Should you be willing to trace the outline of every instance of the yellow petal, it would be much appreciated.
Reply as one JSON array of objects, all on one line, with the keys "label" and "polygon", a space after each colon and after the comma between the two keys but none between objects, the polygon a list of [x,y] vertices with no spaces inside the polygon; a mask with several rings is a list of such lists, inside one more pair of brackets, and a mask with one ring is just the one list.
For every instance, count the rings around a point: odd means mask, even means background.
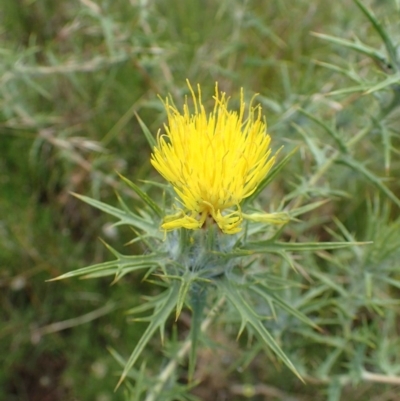
[{"label": "yellow petal", "polygon": [[243,199],[251,195],[270,170],[275,162],[275,155],[271,155],[270,143],[271,139],[267,133],[260,106],[253,107],[251,101],[247,118],[245,118],[245,107],[243,91],[241,93],[239,111],[230,111],[228,107],[229,98],[215,86],[214,107],[208,115],[202,102],[200,86],[197,97],[188,81],[195,111],[190,110],[187,99],[181,113],[167,98],[164,103],[167,113],[168,123],[165,127],[165,134],[158,136],[157,143],[151,156],[151,163],[162,176],[172,184],[184,210],[175,217],[167,216],[161,228],[168,230],[179,228],[197,229],[202,227],[207,216],[211,216],[223,232],[230,234],[240,231],[242,219],[239,205]]}]

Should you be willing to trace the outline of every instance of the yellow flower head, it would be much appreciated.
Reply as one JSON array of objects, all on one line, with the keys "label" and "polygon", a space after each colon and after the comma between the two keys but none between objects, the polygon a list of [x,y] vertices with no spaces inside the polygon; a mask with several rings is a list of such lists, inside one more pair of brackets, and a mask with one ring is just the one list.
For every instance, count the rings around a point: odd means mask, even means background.
[{"label": "yellow flower head", "polygon": [[188,81],[194,104],[194,114],[190,110],[186,100],[182,114],[166,99],[165,104],[169,125],[165,125],[166,135],[159,136],[151,158],[151,163],[164,178],[172,184],[182,206],[177,213],[166,217],[161,227],[167,231],[183,227],[189,229],[198,229],[211,222],[215,222],[224,233],[233,234],[240,231],[243,218],[250,216],[242,214],[240,206],[241,201],[253,193],[261,181],[265,178],[275,161],[275,155],[271,157],[270,136],[266,134],[266,125],[262,118],[261,106],[254,107],[250,105],[249,116],[245,118],[245,106],[242,90],[239,111],[228,111],[228,99],[224,93],[219,93],[217,83],[215,88],[214,105],[213,111],[208,115],[202,103],[200,85],[197,98]]}]

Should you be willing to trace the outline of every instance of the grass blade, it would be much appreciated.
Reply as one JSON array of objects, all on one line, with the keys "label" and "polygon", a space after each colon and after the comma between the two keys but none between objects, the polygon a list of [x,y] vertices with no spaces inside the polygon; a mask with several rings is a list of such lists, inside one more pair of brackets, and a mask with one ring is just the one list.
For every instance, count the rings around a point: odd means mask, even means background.
[{"label": "grass blade", "polygon": [[141,119],[137,113],[135,111],[135,115],[141,127],[146,139],[148,142],[150,146],[151,150],[153,150],[156,145],[156,141],[150,131],[145,124]]},{"label": "grass blade", "polygon": [[143,201],[161,218],[163,214],[159,206],[143,191],[134,183],[127,178],[120,174],[119,173],[120,178],[131,188],[132,188]]}]

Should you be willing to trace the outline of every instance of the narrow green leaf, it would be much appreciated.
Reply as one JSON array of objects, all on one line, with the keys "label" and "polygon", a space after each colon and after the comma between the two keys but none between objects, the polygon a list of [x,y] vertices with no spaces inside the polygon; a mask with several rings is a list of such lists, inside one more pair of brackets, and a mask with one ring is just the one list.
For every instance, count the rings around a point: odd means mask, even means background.
[{"label": "narrow green leaf", "polygon": [[381,275],[374,275],[374,279],[376,280],[380,280],[384,281],[389,284],[399,289],[400,289],[400,281],[395,279],[390,278],[383,274],[379,274]]},{"label": "narrow green leaf", "polygon": [[389,76],[383,81],[369,88],[365,91],[366,94],[370,94],[377,91],[384,89],[393,85],[396,84],[398,85],[400,82],[400,73],[396,73],[395,75],[391,75]]},{"label": "narrow green leaf", "polygon": [[240,253],[246,254],[263,253],[285,251],[310,251],[327,250],[343,248],[352,246],[357,245],[364,245],[372,243],[370,242],[307,242],[302,243],[286,242],[271,242],[268,240],[264,241],[248,242],[241,248],[234,251],[235,254]]},{"label": "narrow green leaf", "polygon": [[383,307],[384,308],[388,308],[392,306],[396,306],[400,305],[400,299],[392,299],[386,298],[388,299],[377,298],[365,299],[364,297],[363,302],[365,302],[365,307],[369,307],[373,308],[382,318],[384,315],[384,309],[380,309],[379,306]]},{"label": "narrow green leaf", "polygon": [[345,288],[339,285],[331,279],[331,277],[325,274],[316,271],[310,270],[308,273],[312,276],[318,278],[318,280],[322,282],[328,286],[332,289],[336,291],[344,298],[348,298],[349,296],[348,292],[345,289]]},{"label": "narrow green leaf", "polygon": [[156,145],[156,141],[150,131],[145,124],[141,119],[137,113],[135,111],[135,115],[141,127],[146,139],[148,142],[150,146],[151,150],[153,150]]},{"label": "narrow green leaf", "polygon": [[166,259],[164,254],[134,255],[127,256],[119,254],[118,258],[115,260],[101,263],[85,267],[69,272],[48,281],[54,281],[80,276],[85,276],[98,277],[108,275],[114,275],[118,273],[120,274],[134,271],[158,265],[158,262]]},{"label": "narrow green leaf", "polygon": [[322,121],[315,116],[309,113],[305,110],[299,107],[298,111],[314,122],[326,131],[327,134],[335,141],[338,146],[339,150],[343,153],[347,153],[349,151],[348,150],[344,142],[340,137],[338,133],[327,125]]},{"label": "narrow green leaf", "polygon": [[144,264],[140,266],[133,266],[125,268],[119,273],[115,271],[118,270],[118,265],[117,268],[112,269],[104,270],[93,273],[88,274],[81,277],[83,279],[91,279],[110,276],[115,276],[113,280],[110,284],[111,285],[115,284],[117,282],[121,279],[126,275],[134,271],[145,269],[149,269],[157,267],[156,265],[148,264]]},{"label": "narrow green leaf", "polygon": [[101,140],[101,143],[103,147],[107,147],[111,141],[113,141],[121,132],[127,125],[130,121],[135,113],[135,108],[136,110],[137,104],[136,103],[132,103],[129,108],[118,120],[111,128],[103,137]]},{"label": "narrow green leaf", "polygon": [[154,224],[146,220],[130,211],[128,212],[114,207],[102,202],[86,196],[72,193],[72,195],[94,207],[119,219],[119,225],[130,225],[142,230],[147,233],[151,233],[154,237],[161,238],[162,234],[156,232],[159,230],[155,230]]},{"label": "narrow green leaf", "polygon": [[261,182],[254,193],[250,196],[244,200],[244,204],[248,203],[255,199],[273,180],[282,169],[288,162],[291,158],[296,152],[297,152],[298,148],[298,146],[291,151],[280,161],[272,168],[266,178],[262,181]]},{"label": "narrow green leaf", "polygon": [[329,35],[315,32],[311,32],[312,35],[335,44],[342,46],[366,55],[381,63],[387,65],[388,63],[385,56],[380,52],[375,49],[364,44],[359,42],[355,42]]},{"label": "narrow green leaf", "polygon": [[390,129],[386,128],[385,124],[380,124],[381,131],[382,137],[382,142],[384,150],[384,158],[385,168],[386,174],[389,174],[391,162],[391,152],[392,148],[391,133]]},{"label": "narrow green leaf", "polygon": [[328,356],[323,363],[316,366],[316,376],[319,377],[327,377],[331,376],[331,372],[339,357],[343,352],[343,349],[339,348],[335,348]]},{"label": "narrow green leaf", "polygon": [[179,285],[177,282],[173,282],[168,290],[164,291],[164,297],[159,302],[157,309],[152,316],[150,323],[135,348],[125,366],[119,381],[115,389],[119,387],[126,377],[131,368],[132,368],[147,344],[157,329],[161,328],[165,323],[172,311],[175,307],[177,302],[179,291]]},{"label": "narrow green leaf", "polygon": [[155,309],[157,305],[161,303],[165,296],[165,292],[163,292],[153,296],[145,296],[141,297],[143,301],[138,305],[126,311],[125,310],[125,314],[139,314],[148,311],[148,310]]},{"label": "narrow green leaf", "polygon": [[148,380],[148,376],[146,373],[146,364],[147,363],[143,362],[138,373],[135,378],[134,389],[134,399],[131,401],[139,401],[143,398],[140,396],[145,393],[148,385],[149,384],[145,382]]},{"label": "narrow green leaf", "polygon": [[347,87],[342,89],[336,90],[329,92],[329,95],[332,96],[337,96],[351,94],[355,93],[364,92],[364,93],[370,89],[370,87],[366,84],[362,84],[362,85]]},{"label": "narrow green leaf", "polygon": [[106,262],[89,266],[87,267],[81,268],[74,271],[63,274],[55,278],[48,280],[49,281],[53,281],[65,279],[72,277],[80,276],[88,274],[93,274],[93,273],[105,270],[112,268],[114,269],[111,274],[115,274],[117,267],[116,261],[108,261],[110,262]]},{"label": "narrow green leaf", "polygon": [[172,188],[170,184],[166,183],[162,183],[150,180],[140,180],[140,182],[147,184],[149,184],[155,187],[162,189],[167,192],[168,191],[172,192]]},{"label": "narrow green leaf", "polygon": [[181,312],[189,291],[194,281],[194,276],[193,278],[192,273],[187,273],[180,277],[180,285],[177,303],[175,320],[177,321]]},{"label": "narrow green leaf", "polygon": [[135,184],[131,181],[125,177],[123,175],[119,174],[120,178],[130,187],[134,190],[137,194],[154,212],[161,218],[163,214],[159,206],[143,191]]},{"label": "narrow green leaf", "polygon": [[326,200],[318,201],[314,202],[298,208],[290,210],[289,213],[290,217],[295,217],[311,211],[325,204],[331,200],[327,199]]},{"label": "narrow green leaf", "polygon": [[224,292],[227,298],[236,309],[240,315],[242,320],[242,327],[249,325],[253,328],[260,338],[278,357],[300,380],[304,381],[288,357],[286,355],[266,328],[259,317],[251,306],[245,301],[240,292],[233,284],[233,283],[227,280],[222,280],[218,282],[219,289]]},{"label": "narrow green leaf", "polygon": [[[359,0],[354,0],[357,5],[366,16],[372,24],[375,29],[383,41],[385,45],[386,49],[391,61],[392,68],[398,69],[396,49],[389,35],[383,27],[378,21],[376,17],[371,10],[370,10]],[[388,65],[387,61],[385,65]]]},{"label": "narrow green leaf", "polygon": [[400,201],[393,192],[382,183],[382,180],[371,172],[360,163],[352,158],[348,157],[342,157],[336,162],[342,163],[364,175],[371,183],[377,187],[390,199],[400,208]]},{"label": "narrow green leaf", "polygon": [[297,132],[302,136],[306,143],[315,160],[318,167],[322,166],[325,163],[326,159],[325,150],[320,148],[315,142],[316,142],[304,129],[297,124],[295,123],[291,123],[292,127],[294,127]]},{"label": "narrow green leaf", "polygon": [[[362,78],[360,77],[356,71],[352,69],[352,66],[350,66],[351,69],[342,68],[342,67],[332,64],[325,62],[320,61],[315,59],[315,63],[320,66],[331,70],[342,74],[346,76],[359,84],[362,84],[363,82]],[[333,92],[328,92],[331,93]]]},{"label": "narrow green leaf", "polygon": [[314,328],[315,329],[320,330],[320,328],[310,319],[302,313],[283,300],[282,298],[277,295],[275,291],[272,291],[262,285],[255,285],[248,287],[253,291],[269,302],[272,300],[273,303],[275,303],[283,309],[304,323]]},{"label": "narrow green leaf", "polygon": [[342,68],[338,66],[328,63],[319,61],[315,61],[316,64],[328,69],[337,72],[346,76],[350,79],[358,83],[358,85],[353,87],[348,86],[345,88],[338,90],[331,91],[327,94],[331,96],[352,93],[361,92],[365,92],[369,89],[368,84],[353,68],[355,68],[351,65],[347,68]]},{"label": "narrow green leaf", "polygon": [[40,85],[39,84],[40,81],[33,79],[27,74],[21,74],[20,76],[25,83],[40,94],[42,96],[51,101],[52,97],[50,93]]},{"label": "narrow green leaf", "polygon": [[[145,392],[149,385],[152,385],[152,382],[146,374],[146,362],[143,362],[141,365],[139,370],[133,369],[129,372],[128,376],[134,380],[134,387],[129,385],[131,383],[125,383],[129,389],[131,394],[135,394],[133,399],[130,398],[130,401],[138,401],[142,400],[141,395]],[[120,366],[123,368],[126,364],[126,360],[114,349],[108,346],[107,349]]]},{"label": "narrow green leaf", "polygon": [[332,381],[330,381],[327,391],[327,401],[339,401],[341,400],[342,390],[342,385],[338,377],[333,377]]},{"label": "narrow green leaf", "polygon": [[266,273],[260,274],[252,273],[253,280],[256,282],[263,282],[264,286],[271,289],[276,290],[294,287],[295,288],[305,288],[304,285],[296,281],[291,280],[285,277],[277,276],[272,274]]},{"label": "narrow green leaf", "polygon": [[124,367],[126,363],[126,361],[115,349],[111,347],[107,347],[107,349],[116,361],[121,367]]}]

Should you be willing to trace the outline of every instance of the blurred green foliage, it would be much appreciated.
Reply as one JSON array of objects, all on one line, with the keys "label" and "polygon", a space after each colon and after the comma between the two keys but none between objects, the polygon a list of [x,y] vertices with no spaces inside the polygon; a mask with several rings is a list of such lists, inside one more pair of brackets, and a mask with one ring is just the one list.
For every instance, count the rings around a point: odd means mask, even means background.
[{"label": "blurred green foliage", "polygon": [[[140,207],[138,198],[121,184],[117,171],[135,182],[155,177],[148,160],[150,151],[134,113],[156,134],[166,117],[157,95],[171,94],[177,103],[187,92],[185,79],[202,84],[204,100],[213,93],[215,80],[234,100],[243,86],[248,97],[259,92],[276,150],[283,144],[287,153],[296,145],[301,149],[260,198],[260,204],[299,206],[303,200],[326,199],[330,201],[284,231],[288,241],[372,240],[374,245],[292,257],[297,273],[283,263],[270,266],[286,280],[302,284],[282,289],[281,296],[324,328],[318,334],[280,310],[268,327],[309,384],[305,386],[280,366],[267,359],[249,335],[235,342],[235,312],[227,309],[201,348],[195,377],[200,383],[191,393],[205,400],[284,399],[303,400],[397,400],[400,371],[399,312],[399,156],[399,34],[397,28],[400,6],[399,1],[352,1],[298,0],[257,1],[253,0],[191,1],[110,0],[98,1],[3,0],[0,29],[0,270],[1,340],[0,399],[24,401],[141,399],[140,383],[145,389],[151,382],[144,370],[132,371],[130,388],[112,393],[120,372],[117,353],[126,359],[146,326],[141,323],[127,323],[124,311],[140,303],[141,295],[151,295],[151,288],[139,273],[125,278],[112,287],[107,279],[44,282],[67,271],[111,258],[98,239],[99,235],[118,250],[134,254],[144,252],[135,244],[124,246],[133,236],[129,229],[111,227],[109,219],[68,194],[72,191],[114,204],[116,189],[133,209]],[[144,352],[155,376],[179,345],[179,333],[188,329],[184,312],[180,321],[169,326],[170,338],[164,355],[158,342]],[[187,385],[177,370],[171,393],[164,399],[188,399]]]}]

